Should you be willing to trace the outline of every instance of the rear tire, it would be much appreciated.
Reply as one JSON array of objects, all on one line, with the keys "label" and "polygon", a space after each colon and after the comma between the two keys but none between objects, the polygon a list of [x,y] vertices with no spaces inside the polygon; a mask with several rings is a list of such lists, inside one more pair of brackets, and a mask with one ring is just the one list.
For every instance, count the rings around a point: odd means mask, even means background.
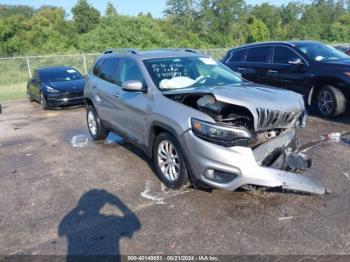
[{"label": "rear tire", "polygon": [[188,172],[185,161],[184,155],[182,151],[181,147],[177,140],[170,134],[166,132],[162,132],[156,139],[154,144],[153,155],[154,162],[156,171],[158,177],[167,187],[175,189],[179,189],[183,187],[189,186],[190,182],[189,181]]},{"label": "rear tire", "polygon": [[321,116],[329,118],[336,117],[344,113],[346,109],[346,99],[342,91],[335,87],[330,85],[326,85],[320,89],[317,95],[317,99],[316,104],[318,111],[319,112]]},{"label": "rear tire", "polygon": [[86,116],[87,120],[87,124],[90,134],[94,141],[100,141],[106,139],[107,135],[107,131],[101,123],[101,122],[97,113],[95,109],[92,105],[88,105],[90,106],[87,106],[87,112]]}]

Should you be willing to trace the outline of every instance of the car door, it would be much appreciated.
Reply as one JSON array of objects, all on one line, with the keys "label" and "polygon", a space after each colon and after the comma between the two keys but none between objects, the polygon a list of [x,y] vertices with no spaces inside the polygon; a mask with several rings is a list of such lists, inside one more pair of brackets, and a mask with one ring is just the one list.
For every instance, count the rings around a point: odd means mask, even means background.
[{"label": "car door", "polygon": [[99,116],[104,122],[106,122],[115,129],[124,132],[124,125],[120,118],[121,112],[121,108],[119,102],[119,98],[121,94],[122,90],[121,85],[118,79],[119,72],[122,59],[117,57],[111,57],[105,58],[100,63],[102,64],[97,64],[96,75],[97,73],[97,78],[93,81],[93,85],[94,95],[96,97]]},{"label": "car door", "polygon": [[303,83],[308,74],[308,65],[306,60],[302,58],[302,57],[290,47],[279,45],[274,46],[273,57],[272,61],[273,69],[268,71],[268,76],[271,80],[271,84],[275,86],[291,90],[297,92],[302,93],[304,92]]},{"label": "car door", "polygon": [[30,81],[29,87],[31,94],[31,95],[35,100],[40,101],[41,83],[41,81],[39,73],[36,69],[33,73],[33,76],[31,80]]},{"label": "car door", "polygon": [[246,55],[246,60],[245,64],[240,69],[242,77],[253,82],[264,84],[270,84],[270,81],[267,76],[267,73],[269,69],[272,52],[273,49],[272,46],[262,45],[264,46],[256,46],[248,48]]},{"label": "car door", "polygon": [[[120,120],[123,124],[128,136],[138,143],[143,145],[147,143],[146,130],[146,123],[150,108],[149,103],[151,103],[150,95],[145,92],[131,92],[122,90],[120,97],[120,105],[121,109],[120,113]],[[146,85],[142,71],[139,64],[134,60],[130,58],[124,58],[121,64],[120,73],[120,79],[121,85],[128,81],[139,81]]]}]

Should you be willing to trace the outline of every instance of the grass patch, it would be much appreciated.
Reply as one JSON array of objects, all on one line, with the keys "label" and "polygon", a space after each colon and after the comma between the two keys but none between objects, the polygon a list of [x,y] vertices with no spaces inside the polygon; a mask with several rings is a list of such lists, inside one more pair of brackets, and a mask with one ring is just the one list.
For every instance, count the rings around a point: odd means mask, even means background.
[{"label": "grass patch", "polygon": [[26,82],[23,82],[19,83],[3,85],[0,85],[0,100],[1,102],[6,101],[17,100],[26,98],[26,90],[27,84]]}]

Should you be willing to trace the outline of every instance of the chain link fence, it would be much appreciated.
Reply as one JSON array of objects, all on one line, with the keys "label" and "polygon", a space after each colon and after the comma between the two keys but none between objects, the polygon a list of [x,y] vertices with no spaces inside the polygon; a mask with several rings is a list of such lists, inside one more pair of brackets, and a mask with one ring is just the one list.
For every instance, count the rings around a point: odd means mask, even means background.
[{"label": "chain link fence", "polygon": [[[28,55],[13,57],[0,58],[0,101],[26,98],[25,97],[26,88],[28,79],[31,78],[33,70],[40,67],[55,66],[70,66],[75,68],[85,75],[99,54],[97,53],[79,53],[81,54],[43,55]],[[200,51],[218,59],[222,58],[227,50],[225,49],[206,49]]]}]

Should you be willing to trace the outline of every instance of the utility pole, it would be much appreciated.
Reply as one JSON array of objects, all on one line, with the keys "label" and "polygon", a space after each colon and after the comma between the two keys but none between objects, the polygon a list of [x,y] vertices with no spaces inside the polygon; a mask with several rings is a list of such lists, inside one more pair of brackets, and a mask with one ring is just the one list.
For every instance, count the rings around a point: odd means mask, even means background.
[{"label": "utility pole", "polygon": [[32,74],[30,64],[29,59],[26,53],[26,61],[28,69],[29,77],[32,78]]},{"label": "utility pole", "polygon": [[87,74],[87,70],[86,59],[83,51],[82,54],[84,66],[85,74]]}]

